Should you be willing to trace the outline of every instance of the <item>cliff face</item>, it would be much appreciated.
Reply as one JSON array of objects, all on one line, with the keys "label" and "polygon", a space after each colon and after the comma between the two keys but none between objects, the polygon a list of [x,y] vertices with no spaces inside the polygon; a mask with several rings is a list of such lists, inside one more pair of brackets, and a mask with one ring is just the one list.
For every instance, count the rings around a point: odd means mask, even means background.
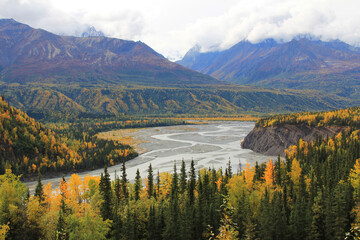
[{"label": "cliff face", "polygon": [[344,127],[338,127],[334,126],[328,127],[312,127],[301,125],[299,126],[286,124],[281,126],[261,127],[255,127],[245,138],[241,145],[244,149],[250,149],[256,152],[271,156],[275,156],[279,154],[284,157],[284,150],[292,145],[296,145],[298,140],[301,138],[306,141],[314,140],[318,136],[325,138],[326,136],[332,137],[338,133],[347,129]]}]

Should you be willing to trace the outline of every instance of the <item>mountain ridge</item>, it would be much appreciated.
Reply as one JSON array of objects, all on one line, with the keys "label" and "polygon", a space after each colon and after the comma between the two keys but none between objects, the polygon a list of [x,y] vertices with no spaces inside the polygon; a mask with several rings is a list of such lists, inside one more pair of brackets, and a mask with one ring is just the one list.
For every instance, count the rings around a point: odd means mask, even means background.
[{"label": "mountain ridge", "polygon": [[[335,80],[341,82],[340,90],[347,85],[344,79],[348,78],[352,87],[360,89],[359,73],[360,71],[360,52],[359,48],[352,46],[338,40],[329,42],[324,42],[320,40],[313,40],[306,38],[298,38],[288,42],[282,43],[278,43],[271,39],[255,44],[248,41],[242,41],[236,44],[227,50],[216,52],[209,52],[205,53],[190,51],[178,63],[197,71],[210,75],[220,80],[234,83],[267,87],[301,89],[331,90],[329,92],[337,93],[331,80],[335,78],[331,75],[337,74]],[[322,87],[318,86],[312,88],[311,83],[317,85],[316,80],[322,81]],[[359,95],[355,97],[359,100]]]},{"label": "mountain ridge", "polygon": [[[56,122],[63,117],[67,119],[77,117],[81,115],[107,115],[117,116],[126,114],[174,116],[179,114],[212,116],[217,115],[255,114],[279,112],[284,113],[298,111],[314,111],[341,108],[355,105],[352,101],[342,96],[330,95],[317,92],[301,91],[271,90],[257,87],[244,87],[224,82],[169,61],[144,43],[99,36],[93,37],[87,37],[59,36],[41,29],[34,29],[27,25],[19,23],[12,19],[2,19],[0,23],[0,90],[9,102],[15,106],[27,112],[38,119],[50,118]],[[262,45],[269,46],[276,44],[270,40]],[[245,44],[250,52],[253,45]]]},{"label": "mountain ridge", "polygon": [[100,83],[127,84],[126,83],[149,85],[173,85],[186,83],[197,84],[221,84],[216,79],[199,73],[169,61],[144,43],[100,36],[94,37],[85,37],[59,36],[41,29],[34,29],[27,25],[19,23],[12,19],[1,19],[0,24],[0,61],[1,81],[10,83],[17,82],[21,84],[31,82],[54,83],[87,83],[91,82],[95,84]]}]

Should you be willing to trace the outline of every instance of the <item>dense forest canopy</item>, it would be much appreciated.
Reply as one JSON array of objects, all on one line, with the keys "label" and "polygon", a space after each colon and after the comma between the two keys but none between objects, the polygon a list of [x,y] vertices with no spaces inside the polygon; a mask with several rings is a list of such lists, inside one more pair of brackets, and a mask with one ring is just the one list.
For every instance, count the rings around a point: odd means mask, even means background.
[{"label": "dense forest canopy", "polygon": [[356,128],[360,128],[360,107],[354,107],[350,108],[331,111],[323,112],[305,112],[280,115],[259,119],[256,123],[256,126],[260,126],[264,127],[271,126],[276,126],[284,124],[302,124],[307,125],[312,127],[317,126],[347,126]]},{"label": "dense forest canopy", "polygon": [[[29,196],[23,183],[9,170],[0,177],[0,216],[1,234],[9,239],[300,239],[351,239],[355,238],[360,221],[360,130],[354,125],[349,131],[340,133],[332,138],[319,139],[309,142],[301,140],[295,145],[286,150],[285,159],[270,160],[266,163],[252,166],[246,163],[241,172],[234,174],[230,163],[226,169],[206,169],[196,172],[192,161],[190,168],[183,162],[175,162],[173,173],[154,173],[150,164],[147,176],[141,176],[138,170],[134,183],[127,178],[125,163],[112,182],[106,168],[100,177],[80,177],[74,173],[69,179],[62,179],[60,186],[42,185],[40,177],[34,196]],[[352,109],[341,111],[350,112],[355,119]]]},{"label": "dense forest canopy", "polygon": [[4,174],[6,169],[12,169],[12,173],[30,176],[41,172],[42,174],[55,173],[60,173],[98,168],[106,165],[110,166],[133,158],[138,155],[132,147],[116,141],[100,139],[96,137],[97,133],[114,129],[125,128],[129,128],[148,127],[184,124],[184,121],[173,119],[153,119],[131,120],[122,121],[118,120],[106,121],[93,119],[89,121],[81,123],[63,123],[49,124],[45,125],[36,121],[20,110],[9,105],[9,103],[0,96],[0,174]]}]

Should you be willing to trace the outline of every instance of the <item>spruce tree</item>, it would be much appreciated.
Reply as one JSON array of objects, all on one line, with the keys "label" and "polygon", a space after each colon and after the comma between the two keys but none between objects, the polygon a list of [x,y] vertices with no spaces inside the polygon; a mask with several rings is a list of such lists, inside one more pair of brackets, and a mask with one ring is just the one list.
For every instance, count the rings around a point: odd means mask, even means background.
[{"label": "spruce tree", "polygon": [[168,219],[165,230],[163,235],[165,240],[166,239],[170,239],[175,240],[180,239],[180,236],[177,229],[178,229],[179,225],[179,216],[178,195],[178,177],[176,167],[176,162],[174,165],[174,172],[172,176],[171,190],[170,197],[169,210],[168,215]]},{"label": "spruce tree", "polygon": [[180,187],[179,191],[182,195],[185,192],[186,188],[187,175],[186,174],[186,167],[185,162],[183,159],[182,162],[180,173]]},{"label": "spruce tree", "polygon": [[260,202],[260,209],[259,214],[260,212],[259,219],[259,235],[261,239],[273,239],[273,224],[272,224],[274,220],[272,215],[272,211],[270,202],[270,198],[268,190],[266,187],[265,192],[265,193]]},{"label": "spruce tree", "polygon": [[273,221],[272,220],[273,232],[273,239],[286,239],[288,234],[287,223],[285,208],[283,200],[283,194],[280,192],[274,192],[273,194],[273,198],[271,202],[271,205],[272,213],[271,213]]},{"label": "spruce tree", "polygon": [[230,178],[232,177],[233,173],[232,172],[232,168],[230,159],[230,157],[227,165],[228,165],[227,171],[229,179]]},{"label": "spruce tree", "polygon": [[121,182],[122,195],[125,200],[127,200],[129,197],[129,193],[127,183],[128,185],[128,181],[126,171],[125,161],[123,159],[122,170],[122,175],[121,180],[120,184]]},{"label": "spruce tree", "polygon": [[157,187],[155,188],[157,188],[155,192],[154,190],[154,195],[156,199],[158,195],[159,197],[160,195],[160,174],[158,169],[157,176]]},{"label": "spruce tree", "polygon": [[66,240],[69,238],[67,230],[66,222],[65,221],[65,217],[69,214],[69,210],[67,206],[66,207],[65,198],[66,198],[65,193],[67,186],[65,179],[63,175],[61,182],[60,183],[61,199],[60,203],[59,216],[56,230],[56,234],[55,239],[58,240]]},{"label": "spruce tree", "polygon": [[121,199],[121,187],[120,180],[116,173],[116,170],[115,172],[115,181],[114,179],[115,184],[114,185],[114,189],[116,201],[115,200],[116,206],[118,206]]},{"label": "spruce tree", "polygon": [[303,171],[302,170],[300,177],[300,187],[298,191],[294,191],[293,204],[292,202],[293,207],[291,211],[290,217],[291,233],[294,239],[299,239],[299,240],[307,238],[311,227],[310,211],[308,202],[308,198],[306,188]]},{"label": "spruce tree", "polygon": [[153,196],[154,192],[154,183],[153,185],[154,180],[152,167],[151,162],[148,169],[148,184],[147,188],[148,198],[151,198]]},{"label": "spruce tree", "polygon": [[35,193],[34,196],[37,197],[38,197],[39,202],[42,202],[44,200],[44,196],[43,185],[41,181],[41,174],[39,171],[38,176],[38,180],[37,185],[35,189]]},{"label": "spruce tree", "polygon": [[343,239],[345,235],[345,232],[349,230],[351,226],[350,223],[350,213],[352,209],[353,205],[352,195],[352,191],[351,187],[348,182],[339,182],[336,186],[334,190],[334,197],[333,210],[335,218],[334,221],[334,233],[335,239]]},{"label": "spruce tree", "polygon": [[147,228],[147,239],[156,239],[157,237],[157,233],[156,218],[156,214],[155,207],[152,205],[151,205],[149,210],[149,214]]},{"label": "spruce tree", "polygon": [[282,181],[281,165],[281,161],[280,154],[279,154],[276,162],[275,163],[275,184],[280,185],[281,185]]},{"label": "spruce tree", "polygon": [[59,212],[59,216],[56,230],[56,234],[55,239],[58,240],[65,240],[69,239],[69,237],[66,229],[66,225],[64,217],[64,213],[62,209],[60,209]]},{"label": "spruce tree", "polygon": [[198,189],[197,187],[198,196],[195,209],[196,210],[195,217],[195,234],[194,232],[195,238],[193,239],[201,239],[204,229],[206,229],[206,226],[203,226],[203,207],[204,209],[203,199],[201,196],[203,193],[203,187],[201,177],[199,173],[198,180]]},{"label": "spruce tree", "polygon": [[314,200],[314,203],[312,207],[312,214],[311,235],[312,239],[316,240],[325,239],[325,235],[326,231],[325,226],[324,206],[323,199],[323,195],[321,190],[319,190],[317,195]]},{"label": "spruce tree", "polygon": [[188,192],[190,205],[193,205],[195,201],[194,190],[195,192],[196,182],[196,176],[194,164],[194,163],[193,159],[191,162],[189,176],[190,180],[189,178]]},{"label": "spruce tree", "polygon": [[262,181],[262,178],[264,171],[265,168],[263,167],[267,166],[263,164],[259,166],[258,162],[256,160],[255,167],[255,171],[254,182],[257,181]]},{"label": "spruce tree", "polygon": [[110,176],[107,170],[107,166],[105,166],[104,169],[104,174],[101,174],[100,185],[99,184],[100,189],[100,193],[103,201],[102,201],[100,209],[101,211],[102,216],[104,220],[109,219],[111,220],[113,215],[112,212],[112,192]]},{"label": "spruce tree", "polygon": [[113,222],[111,231],[111,235],[112,239],[119,239],[121,238],[122,222],[120,212],[122,210],[120,207],[122,194],[121,196],[121,186],[119,177],[116,174],[116,170],[115,172],[115,183],[114,187],[115,195],[115,201],[113,215],[112,220],[113,218]]},{"label": "spruce tree", "polygon": [[140,174],[139,169],[137,169],[135,180],[134,193],[134,198],[136,201],[140,199],[140,191],[142,187],[141,177]]}]

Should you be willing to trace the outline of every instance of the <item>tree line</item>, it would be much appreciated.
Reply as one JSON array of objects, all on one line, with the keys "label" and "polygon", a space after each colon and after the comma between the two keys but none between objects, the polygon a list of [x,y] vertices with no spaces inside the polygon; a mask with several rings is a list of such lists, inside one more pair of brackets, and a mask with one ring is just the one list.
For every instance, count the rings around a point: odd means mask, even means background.
[{"label": "tree line", "polygon": [[323,139],[319,138],[312,142],[300,141],[286,151],[285,159],[270,160],[265,164],[246,165],[241,172],[234,174],[229,163],[227,169],[202,169],[196,172],[193,160],[188,168],[183,160],[180,167],[174,164],[173,173],[163,172],[154,172],[150,164],[146,176],[141,176],[138,169],[134,183],[130,183],[127,177],[125,162],[112,182],[106,168],[100,177],[80,177],[74,173],[69,180],[63,179],[55,191],[50,184],[43,186],[40,177],[34,196],[29,196],[24,185],[12,174],[8,172],[0,178],[0,224],[6,233],[7,239],[236,239],[342,239],[353,239],[360,222],[360,151],[359,130],[348,133],[341,133],[331,138]]},{"label": "tree line", "polygon": [[300,124],[306,125],[311,127],[322,126],[343,126],[358,129],[360,128],[360,107],[353,107],[351,108],[343,109],[331,111],[323,112],[305,112],[288,114],[280,115],[273,116],[260,119],[256,122],[256,126],[266,127],[269,126],[276,126],[286,124]]}]

